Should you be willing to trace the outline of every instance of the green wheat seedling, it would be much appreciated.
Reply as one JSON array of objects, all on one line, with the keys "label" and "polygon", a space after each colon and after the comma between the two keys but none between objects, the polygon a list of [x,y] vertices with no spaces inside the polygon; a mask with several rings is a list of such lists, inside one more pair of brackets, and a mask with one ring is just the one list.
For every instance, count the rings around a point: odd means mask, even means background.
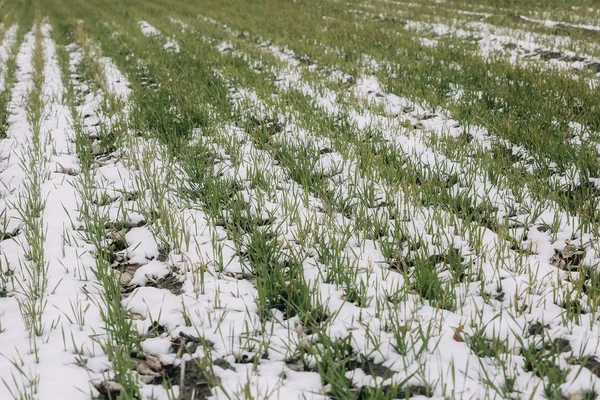
[{"label": "green wheat seedling", "polygon": [[2,377],[2,381],[7,388],[12,398],[16,400],[33,400],[38,394],[40,375],[35,375],[30,371],[25,371],[16,364],[14,362],[13,365],[18,371],[20,375],[16,376],[12,373],[12,382],[8,382]]}]

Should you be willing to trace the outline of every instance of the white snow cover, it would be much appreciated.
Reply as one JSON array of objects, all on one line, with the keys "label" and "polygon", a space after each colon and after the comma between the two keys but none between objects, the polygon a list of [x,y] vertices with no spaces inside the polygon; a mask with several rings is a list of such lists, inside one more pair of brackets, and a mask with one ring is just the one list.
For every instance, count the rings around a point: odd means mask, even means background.
[{"label": "white snow cover", "polygon": [[598,26],[587,24],[576,24],[565,22],[556,21],[550,20],[544,20],[536,19],[528,17],[521,15],[520,18],[526,21],[538,23],[550,28],[558,26],[564,26],[594,31],[600,31],[600,26]]},{"label": "white snow cover", "polygon": [[[26,103],[28,91],[32,88],[32,60],[35,38],[33,31],[28,33],[17,57],[17,79],[10,106],[12,111],[8,138],[2,142],[3,148],[12,150],[9,164],[0,177],[14,192],[4,199],[11,210],[22,208],[23,198],[32,189],[33,177],[20,169],[18,157],[26,164],[35,162],[41,196],[45,201],[40,220],[40,228],[44,233],[43,249],[47,281],[41,307],[43,329],[36,334],[25,326],[18,303],[29,304],[25,287],[17,281],[28,280],[33,266],[22,254],[30,248],[25,232],[19,233],[14,241],[1,241],[0,249],[8,262],[7,268],[12,271],[17,279],[9,288],[10,297],[0,299],[0,311],[4,330],[0,347],[0,370],[4,371],[5,385],[0,386],[0,398],[10,398],[12,393],[38,393],[37,398],[87,399],[93,391],[89,379],[101,377],[109,364],[94,336],[101,340],[103,324],[94,300],[100,295],[91,269],[94,264],[90,246],[83,241],[77,230],[79,203],[77,172],[79,168],[73,141],[74,133],[70,108],[62,100],[63,86],[54,43],[50,37],[52,28],[47,23],[41,26],[44,54],[44,78],[41,95],[44,106],[39,131],[40,149],[33,144],[33,133],[27,119]],[[17,215],[9,223],[13,230],[23,226]],[[90,368],[84,367],[86,360],[90,362]],[[23,374],[16,368],[23,368]]]},{"label": "white snow cover", "polygon": [[[440,153],[428,140],[433,136],[473,135],[474,145],[484,149],[499,138],[479,127],[464,128],[447,113],[386,92],[377,79],[366,73],[344,94],[303,78],[305,72],[319,72],[317,64],[304,67],[292,50],[260,40],[261,47],[284,63],[282,68],[272,67],[280,93],[296,88],[323,112],[350,120],[355,134],[366,139],[372,131],[382,136],[384,149],[393,149],[407,157],[407,166],[419,170],[425,178],[457,174],[453,194],[465,194],[477,204],[492,203],[498,221],[507,221],[511,237],[528,236],[520,245],[532,251],[523,254],[494,230],[460,219],[453,213],[424,205],[386,183],[380,175],[363,175],[355,149],[336,149],[336,142],[301,127],[294,115],[272,107],[251,90],[230,86],[230,101],[241,115],[280,121],[284,128],[271,136],[274,144],[291,151],[306,148],[317,155],[312,170],[322,176],[332,197],[362,209],[370,219],[383,221],[421,244],[417,250],[398,243],[402,257],[437,256],[454,248],[483,280],[457,286],[456,311],[441,310],[411,292],[398,304],[390,304],[389,296],[407,284],[403,275],[390,270],[383,253],[387,238],[367,239],[353,215],[325,211],[325,200],[306,191],[269,151],[258,147],[244,129],[224,123],[213,137],[196,130],[194,140],[207,145],[217,155],[215,169],[223,179],[242,183],[240,193],[255,218],[273,219],[284,254],[302,254],[304,276],[331,317],[326,332],[335,340],[351,336],[351,348],[394,372],[387,382],[358,368],[345,374],[358,388],[396,382],[433,387],[433,398],[443,398],[443,390],[457,398],[502,398],[482,381],[490,378],[497,387],[506,383],[501,371],[514,371],[515,387],[523,398],[543,399],[543,380],[527,369],[518,348],[538,344],[539,338],[525,334],[533,321],[544,324],[551,339],[566,338],[574,350],[558,356],[557,365],[569,371],[563,394],[567,397],[599,385],[596,375],[569,365],[569,356],[600,356],[600,325],[586,313],[577,321],[563,321],[564,309],[556,305],[573,284],[549,259],[568,244],[586,246],[586,263],[598,264],[598,239],[580,227],[554,203],[532,199],[526,187],[518,197],[500,180],[493,184],[473,157],[455,160]],[[181,186],[187,185],[186,174],[160,142],[129,133],[120,149],[95,161],[95,190],[99,199],[107,195],[113,202],[89,205],[112,221],[126,221],[135,225],[148,220],[150,210],[165,210],[157,219],[127,231],[122,256],[139,266],[128,283],[137,286],[121,303],[135,317],[134,328],[144,335],[155,321],[167,331],[142,342],[143,350],[177,366],[181,362],[172,351],[171,340],[183,334],[210,340],[212,361],[227,361],[213,367],[223,386],[212,389],[214,399],[245,398],[248,390],[253,398],[326,399],[328,390],[316,372],[300,370],[289,362],[297,348],[317,342],[317,336],[305,333],[298,317],[287,318],[275,309],[271,318],[261,322],[256,302],[259,294],[251,279],[246,279],[247,263],[240,255],[249,243],[249,236],[234,242],[223,227],[203,212],[203,205],[180,197]],[[108,93],[88,91],[74,117],[63,99],[64,87],[49,24],[43,24],[44,78],[41,94],[44,106],[39,130],[40,146],[35,146],[35,130],[29,123],[26,104],[33,85],[34,29],[27,34],[17,56],[16,83],[11,97],[8,137],[0,142],[0,209],[5,219],[4,231],[16,237],[0,242],[3,271],[25,279],[32,266],[25,253],[31,250],[27,227],[22,220],[23,198],[32,190],[39,190],[45,202],[39,220],[44,232],[43,249],[48,271],[42,332],[38,338],[26,327],[18,306],[28,300],[17,280],[9,283],[9,296],[1,299],[0,369],[9,385],[0,387],[0,399],[11,397],[11,391],[38,391],[37,399],[87,398],[96,393],[91,384],[113,376],[112,367],[98,344],[105,338],[96,300],[103,294],[94,279],[92,247],[83,240],[80,228],[79,162],[75,153],[73,118],[82,118],[85,133],[95,135],[99,121],[109,125],[129,118],[129,82],[111,60],[92,50],[103,67]],[[360,306],[346,300],[349,288],[323,278],[332,266],[319,260],[319,247],[341,242],[348,272],[357,286],[366,288],[368,303]],[[487,338],[503,339],[514,352],[501,359],[479,357],[454,336],[458,325],[469,335],[482,328]],[[405,355],[396,351],[389,321],[401,322],[411,344]],[[178,396],[178,386],[169,394],[162,386],[140,384],[143,399],[168,399]],[[143,34],[164,41],[164,48],[180,50],[174,38],[167,38],[145,21],[138,22]],[[214,43],[220,52],[268,67],[225,41]],[[148,285],[172,274],[182,283],[181,293]],[[106,94],[123,101],[123,108],[113,115],[103,115],[101,104]],[[68,46],[73,76],[82,56],[77,46]],[[258,169],[273,188],[265,191],[251,183]],[[326,72],[332,82],[349,82],[350,76],[336,70]],[[182,241],[172,242],[167,227],[175,225]],[[372,204],[366,204],[361,196],[372,188]],[[90,88],[74,79],[73,83],[82,94]],[[204,357],[209,351],[200,345],[193,356]],[[76,310],[84,310],[85,323],[77,323]],[[425,329],[432,334],[428,345],[419,334]],[[558,232],[537,229],[557,222]],[[394,208],[402,211],[403,218],[391,220]],[[381,68],[376,60],[367,60],[368,68]],[[525,150],[511,146],[512,151],[527,157]],[[123,193],[136,193],[133,200],[122,199]],[[257,356],[257,366],[242,361]],[[438,276],[448,278],[450,271],[441,269]],[[319,354],[308,360],[315,367]],[[419,128],[406,130],[406,122]],[[33,162],[35,174],[26,169]],[[237,146],[225,147],[233,139]],[[527,305],[526,312],[514,311]]]},{"label": "white snow cover", "polygon": [[[460,296],[465,302],[456,313],[427,310],[423,307],[406,305],[411,311],[404,319],[434,322],[439,330],[439,344],[425,363],[425,381],[434,381],[454,366],[456,371],[470,371],[454,382],[443,381],[447,385],[456,385],[454,389],[447,387],[455,396],[463,398],[500,395],[487,393],[478,381],[482,376],[492,377],[499,386],[503,383],[500,372],[504,369],[491,361],[483,365],[461,344],[457,344],[451,334],[457,326],[464,324],[466,331],[482,327],[495,337],[508,340],[510,349],[522,346],[519,340],[536,340],[523,338],[523,332],[531,321],[542,321],[550,326],[548,333],[554,338],[561,337],[582,345],[589,354],[596,354],[597,341],[586,334],[590,322],[563,324],[559,317],[564,311],[555,304],[555,296],[562,296],[566,292],[555,284],[559,280],[568,287],[564,273],[550,264],[550,258],[556,250],[562,250],[567,243],[586,245],[587,251],[586,261],[592,265],[598,263],[596,252],[598,241],[590,232],[579,236],[574,220],[552,203],[538,205],[543,211],[536,221],[528,220],[526,214],[518,213],[515,226],[516,238],[519,231],[529,234],[525,248],[530,244],[534,254],[525,257],[509,249],[494,232],[484,228],[480,233],[485,251],[481,254],[470,251],[466,239],[455,235],[463,230],[460,226],[461,222],[440,210],[431,210],[415,207],[403,199],[398,199],[408,210],[411,220],[405,229],[416,237],[427,238],[427,226],[436,220],[449,225],[432,228],[433,232],[447,229],[445,236],[449,241],[436,244],[433,238],[426,252],[431,255],[449,246],[457,248],[462,243],[468,247],[459,250],[473,259],[474,265],[482,269],[485,280],[485,293],[496,293],[498,278],[502,283],[502,292],[512,299],[525,297],[530,310],[526,313],[508,316],[505,300],[499,300],[498,308],[483,301],[479,290],[474,287],[462,288]],[[433,113],[397,96],[383,92],[375,78],[366,78],[358,81],[352,92],[357,96],[381,104],[388,114],[412,119],[429,112],[434,117],[425,119],[424,130],[438,134],[459,135],[462,131],[457,124],[438,112]],[[450,167],[439,153],[428,150],[422,139],[412,138],[419,147],[432,154],[431,165],[442,169],[455,168],[461,180],[460,168],[466,168],[466,178],[476,180],[462,183],[470,188],[479,178],[482,185],[481,195],[493,200],[495,193],[506,193],[504,201],[517,209],[531,207],[535,209],[535,201],[525,195],[527,207],[523,207],[503,189],[495,187],[482,176],[474,173],[467,160]],[[318,91],[303,83],[297,63],[290,61],[287,68],[278,72],[278,82],[284,82],[280,87],[285,91],[286,83],[293,82],[293,87],[314,98],[316,105],[332,113],[340,112],[334,94],[329,94],[320,87]],[[516,355],[507,360],[515,371],[516,386],[528,397],[544,398],[537,386],[538,378],[523,369],[522,358]],[[349,116],[360,127],[376,127],[401,138],[397,139],[390,135],[390,144],[405,140],[404,135],[398,135],[400,128],[387,118],[372,114],[355,114],[351,109]],[[598,385],[597,378],[586,369],[578,376],[574,368],[567,377],[566,392],[571,393]],[[282,136],[288,145],[321,146],[319,139],[305,133],[295,139],[299,133],[292,125]],[[270,113],[255,95],[243,89],[239,89],[232,95],[251,107],[251,114],[262,115]],[[324,157],[314,168],[339,171],[341,161],[335,152]],[[536,224],[548,224],[556,218],[560,221],[558,232],[554,236],[538,230]],[[383,351],[384,366],[402,365],[404,372],[411,364],[405,359],[400,364],[394,363],[392,354]],[[360,247],[360,257],[379,259],[376,248]],[[283,61],[295,59],[289,50],[271,51]],[[477,127],[473,133],[483,146],[490,135]],[[360,327],[352,326],[353,340],[360,336]],[[369,285],[382,285],[385,280],[367,279]],[[561,368],[567,368],[566,356],[560,359]],[[499,202],[499,216],[507,205]],[[289,124],[289,116],[277,116]],[[332,302],[331,292],[322,297]],[[415,159],[429,160],[416,153]],[[505,314],[497,313],[504,308]],[[354,379],[361,379],[355,373]],[[338,318],[343,319],[344,312]]]},{"label": "white snow cover", "polygon": [[178,42],[172,38],[165,37],[161,31],[145,21],[139,21],[138,24],[143,35],[147,37],[160,37],[164,42],[164,49],[178,53],[180,52],[180,48]]},{"label": "white snow cover", "polygon": [[140,28],[143,35],[147,37],[156,36],[158,36],[162,34],[162,32],[147,22],[145,21],[139,21],[138,24]]},{"label": "white snow cover", "polygon": [[[27,157],[25,152],[31,145],[32,132],[27,120],[27,112],[25,108],[28,93],[33,84],[32,77],[32,59],[35,42],[34,32],[30,31],[25,37],[16,59],[17,66],[16,79],[12,97],[8,107],[11,112],[7,134],[8,138],[0,142],[3,164],[3,171],[0,175],[0,180],[8,185],[0,201],[0,206],[3,212],[5,232],[18,233],[22,225],[19,219],[19,214],[15,207],[24,191],[23,184],[26,178],[24,172],[19,163],[19,157]],[[27,354],[29,347],[29,334],[19,310],[19,303],[22,299],[19,295],[0,298],[0,313],[3,323],[2,353],[4,357],[0,358],[0,370],[7,371],[6,376],[10,377],[11,373],[23,386],[27,385],[25,379],[36,381],[37,371],[29,369],[26,371],[29,376],[22,377],[11,364],[11,359],[18,360],[19,352]],[[18,234],[15,241],[6,241],[0,242],[1,253],[8,256],[3,266],[3,274],[11,271],[22,279],[26,277],[22,268],[28,268],[24,255],[28,248],[24,234]],[[5,397],[10,397],[9,387],[1,387],[0,392]],[[19,291],[17,284],[6,288],[12,291]],[[29,358],[26,364],[35,365],[34,361]]]},{"label": "white snow cover", "polygon": [[[407,21],[404,28],[419,32],[430,32],[438,36],[455,36],[459,38],[476,38],[479,48],[479,53],[485,58],[491,58],[495,55],[499,54],[508,56],[509,63],[520,64],[535,63],[540,66],[565,70],[581,70],[600,63],[600,58],[567,49],[573,46],[571,39],[567,37],[543,35],[516,29],[502,28],[483,22],[463,22],[455,20],[452,25],[417,21]],[[425,46],[436,46],[438,43],[436,39],[420,38]]]}]

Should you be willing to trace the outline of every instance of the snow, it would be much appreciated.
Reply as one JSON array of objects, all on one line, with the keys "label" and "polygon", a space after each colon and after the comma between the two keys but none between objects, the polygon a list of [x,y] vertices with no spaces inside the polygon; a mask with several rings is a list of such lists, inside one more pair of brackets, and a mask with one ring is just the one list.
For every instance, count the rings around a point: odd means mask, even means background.
[{"label": "snow", "polygon": [[[599,240],[554,202],[533,199],[526,187],[518,197],[501,178],[492,183],[476,158],[467,153],[459,160],[442,154],[429,139],[472,134],[472,148],[489,151],[491,143],[501,143],[527,160],[531,155],[478,126],[464,127],[446,111],[389,92],[371,72],[385,68],[384,63],[364,55],[362,72],[348,90],[335,92],[325,82],[353,83],[348,73],[312,63],[306,67],[292,50],[258,38],[258,48],[280,60],[277,68],[250,57],[227,40],[214,41],[215,48],[225,56],[245,58],[257,70],[274,72],[278,94],[298,89],[316,108],[333,118],[347,118],[353,134],[365,140],[376,131],[382,150],[394,150],[425,179],[456,175],[458,180],[447,188],[453,196],[465,195],[475,204],[492,204],[496,220],[507,223],[505,233],[460,218],[451,210],[430,206],[396,188],[376,172],[369,176],[361,168],[356,148],[342,149],[336,141],[301,126],[294,113],[276,107],[278,96],[264,99],[249,88],[229,86],[229,97],[237,115],[277,121],[283,126],[271,136],[272,144],[291,152],[305,150],[314,155],[312,171],[323,179],[330,197],[357,208],[369,221],[386,221],[390,231],[402,232],[415,247],[397,243],[400,258],[430,258],[456,250],[482,279],[456,285],[456,307],[448,311],[408,290],[395,305],[389,296],[407,285],[406,275],[390,270],[384,256],[387,237],[371,239],[353,214],[329,209],[324,197],[307,191],[268,150],[257,145],[247,131],[231,123],[218,124],[215,135],[206,136],[198,129],[193,140],[206,145],[217,155],[214,169],[222,179],[241,183],[239,193],[253,218],[271,219],[283,255],[292,254],[302,259],[302,273],[314,296],[330,317],[324,327],[332,341],[350,337],[351,350],[392,371],[389,379],[369,375],[359,367],[345,373],[357,388],[398,382],[431,387],[435,398],[443,398],[445,390],[457,398],[501,398],[483,382],[490,378],[497,387],[506,383],[502,371],[514,371],[515,387],[524,398],[541,399],[543,380],[525,367],[520,347],[539,344],[539,338],[525,334],[532,321],[550,326],[545,333],[552,339],[568,339],[574,351],[557,355],[557,364],[568,373],[563,390],[565,397],[598,386],[598,378],[587,369],[580,371],[567,363],[573,354],[599,357],[600,326],[586,313],[577,321],[564,321],[564,310],[556,300],[568,295],[573,285],[564,272],[551,264],[551,258],[570,244],[586,247],[586,264],[599,264]],[[175,366],[196,356],[225,361],[213,368],[222,385],[214,388],[212,398],[295,398],[326,399],[330,388],[315,371],[300,370],[290,362],[301,348],[321,349],[305,356],[308,367],[316,368],[324,351],[317,335],[305,332],[298,316],[288,318],[278,309],[261,321],[257,304],[258,292],[243,254],[251,240],[248,234],[234,240],[223,226],[205,213],[203,204],[180,196],[187,181],[184,170],[160,142],[126,130],[119,150],[93,160],[91,198],[83,198],[84,184],[74,142],[76,118],[91,138],[99,133],[98,122],[125,125],[131,114],[130,85],[126,77],[92,42],[90,55],[103,66],[106,92],[91,89],[75,75],[84,56],[76,44],[65,47],[70,58],[71,81],[82,101],[74,115],[64,96],[65,88],[50,24],[41,25],[44,62],[41,96],[43,107],[39,133],[30,123],[26,104],[33,87],[35,28],[26,35],[17,55],[16,82],[12,90],[7,138],[0,141],[2,195],[0,201],[7,231],[16,237],[0,242],[3,273],[10,271],[20,280],[8,284],[10,296],[1,298],[0,370],[5,371],[8,384],[0,388],[0,398],[11,398],[11,391],[38,391],[37,398],[87,398],[98,393],[93,385],[115,374],[101,344],[107,339],[101,313],[102,286],[96,281],[94,249],[82,231],[82,204],[94,198],[93,212],[111,222],[128,222],[132,227],[123,232],[124,247],[116,254],[130,270],[121,304],[138,334],[145,335],[157,324],[165,331],[143,340],[142,351]],[[29,300],[26,280],[36,267],[27,255],[32,249],[32,226],[24,220],[25,198],[37,190],[44,200],[37,222],[43,234],[44,277],[41,333],[37,337],[20,311]],[[469,336],[482,329],[486,337],[505,341],[512,352],[498,358],[477,357],[456,335],[458,326]],[[350,284],[325,278],[337,266],[318,257],[322,246],[339,246],[350,283],[364,289],[366,305],[349,302]],[[180,52],[179,43],[145,21],[138,21],[141,32],[168,51]],[[199,345],[195,353],[178,357],[171,346],[182,334],[210,341],[211,350]],[[178,395],[177,381],[171,393],[164,386],[139,383],[142,399],[167,399]],[[0,65],[6,62],[16,39],[16,27],[11,27],[0,45]],[[402,325],[408,345],[405,354],[394,348],[395,338],[388,325],[392,321]],[[574,143],[581,145],[591,135],[584,126],[573,123]],[[471,35],[442,24],[428,27],[438,35]],[[106,96],[114,96],[123,106],[108,116],[102,106]],[[480,46],[494,46],[514,40],[491,35],[480,39]],[[575,170],[552,178],[562,185],[580,181]],[[267,190],[254,186],[251,178],[259,170],[272,187]],[[506,239],[506,235],[528,238],[520,244],[531,252],[519,252]],[[162,287],[156,282],[173,276],[182,288]],[[441,262],[436,272],[442,281],[450,279],[451,272]],[[536,44],[519,42],[519,48],[540,51]],[[321,74],[322,82],[305,79],[306,73]],[[555,223],[555,233],[537,228]],[[454,87],[454,98],[461,99],[461,88]],[[418,23],[409,23],[409,29],[425,29]],[[172,18],[184,31],[188,25]],[[224,148],[234,138],[236,147]],[[227,74],[214,71],[227,82]],[[36,134],[44,146],[36,146]],[[363,200],[367,191],[372,201]]]},{"label": "snow", "polygon": [[138,24],[143,35],[147,37],[159,36],[163,33],[162,32],[156,28],[145,21],[139,21]]},{"label": "snow", "polygon": [[[415,21],[407,21],[404,27],[409,30],[420,32],[430,32],[437,36],[453,36],[460,39],[472,38],[476,40],[479,48],[479,54],[485,58],[491,59],[498,54],[506,56],[511,64],[529,64],[534,63],[543,68],[552,68],[564,70],[582,70],[600,63],[600,58],[583,53],[566,49],[575,45],[569,37],[543,35],[516,29],[502,28],[483,22],[462,22],[454,20],[452,25]],[[418,38],[424,45],[432,47],[438,44],[438,39]],[[551,55],[548,60],[545,55]]]},{"label": "snow", "polygon": [[600,31],[600,26],[591,25],[587,24],[576,24],[564,22],[555,21],[551,20],[542,20],[531,18],[521,15],[520,18],[526,21],[538,23],[543,25],[546,27],[552,28],[558,26],[564,26],[576,28],[593,31]]},{"label": "snow", "polygon": [[163,48],[166,50],[178,53],[180,52],[180,48],[178,43],[174,38],[165,37],[161,31],[145,21],[138,21],[138,25],[143,35],[147,37],[153,37],[163,39],[164,43]]},{"label": "snow", "polygon": [[[24,101],[32,84],[32,58],[35,39],[33,31],[28,33],[17,57],[17,79],[10,106],[12,110],[8,138],[2,143],[16,153],[11,159],[24,158],[24,164],[37,163],[35,174],[20,170],[18,164],[12,167],[14,191],[6,200],[8,204],[23,207],[22,198],[35,189],[30,185],[36,178],[42,198],[46,199],[40,221],[43,238],[44,274],[39,278],[43,305],[40,310],[43,325],[39,333],[29,329],[16,303],[29,304],[28,284],[10,287],[11,296],[0,299],[1,314],[5,331],[2,335],[0,369],[6,371],[7,385],[0,387],[0,398],[10,398],[12,393],[37,391],[42,398],[57,398],[84,399],[94,392],[89,379],[101,378],[104,369],[98,366],[92,371],[76,364],[79,359],[88,361],[92,365],[106,359],[97,341],[103,337],[103,324],[95,299],[101,295],[92,271],[94,264],[90,246],[83,241],[73,223],[78,220],[78,212],[81,199],[78,194],[78,178],[57,171],[58,166],[78,170],[78,162],[74,152],[72,117],[69,109],[62,101],[63,86],[54,43],[50,37],[52,27],[44,23],[41,28],[44,53],[44,80],[41,93],[44,106],[39,132],[40,141],[48,145],[37,151],[33,144],[33,133],[28,122]],[[5,249],[10,256],[8,266],[21,280],[35,275],[36,267],[20,253]],[[16,240],[26,249],[33,245],[25,234],[32,228],[26,224]],[[19,370],[19,362],[28,365],[23,376]]]},{"label": "snow", "polygon": [[[487,229],[482,230],[484,252],[479,259],[472,253],[476,265],[483,270],[491,292],[495,292],[498,279],[503,279],[502,290],[508,297],[523,296],[525,288],[535,288],[537,299],[531,299],[531,304],[540,304],[527,314],[519,317],[501,318],[469,288],[461,295],[464,302],[460,307],[461,314],[445,312],[443,317],[425,306],[417,313],[423,321],[441,321],[438,344],[425,362],[427,375],[431,378],[446,374],[450,365],[462,371],[469,370],[474,374],[453,389],[460,397],[483,396],[482,388],[473,385],[477,375],[483,376],[483,371],[476,368],[480,361],[458,347],[452,335],[453,328],[477,315],[484,316],[480,323],[492,332],[494,337],[507,340],[512,348],[520,347],[521,333],[530,321],[542,320],[548,323],[557,334],[571,338],[570,334],[555,323],[563,311],[552,302],[558,288],[553,284],[560,274],[549,262],[555,250],[562,249],[580,228],[568,225],[574,220],[552,204],[552,211],[543,212],[536,221],[527,221],[529,239],[523,246],[531,245],[534,253],[523,263],[521,255],[511,253],[495,233]],[[383,92],[375,77],[360,78],[353,90],[355,96],[382,105],[388,115],[417,118],[428,113],[433,117],[422,120],[424,131],[442,135],[459,135],[463,131],[458,124],[445,116],[445,112],[427,110],[406,99]],[[458,173],[462,179],[461,168],[466,168],[474,181],[462,183],[476,188],[477,195],[490,200],[508,215],[507,204],[521,208],[506,190],[495,187],[483,176],[479,178],[468,165],[451,164],[440,155],[427,149],[427,145],[415,137],[413,147],[405,147],[406,152],[427,165]],[[314,98],[318,106],[331,113],[339,112],[334,95],[320,89],[314,89],[304,83],[294,56],[287,50],[267,45],[266,49],[283,61],[290,61],[279,73],[278,82],[293,82],[293,87]],[[405,228],[412,237],[428,238],[426,227],[434,220],[447,221],[443,211],[414,208],[399,199],[407,208],[412,222]],[[389,143],[402,143],[406,146],[405,137],[397,134],[401,128],[385,118],[371,114],[366,115],[350,112],[350,116],[361,130],[374,124],[380,130],[390,129]],[[293,127],[293,123],[288,120],[292,127],[285,130],[285,147],[313,144],[318,147],[324,145],[322,140]],[[341,338],[352,326],[354,345],[359,346],[359,337],[351,320],[346,319],[352,305],[345,303],[338,318],[342,322],[338,328],[330,327],[330,335]],[[540,396],[535,387],[536,378],[523,370],[523,365],[517,362],[512,369],[519,369],[518,388],[534,398]],[[241,103],[262,115],[266,110],[256,96],[245,89],[235,90],[233,98],[246,98]],[[554,237],[537,231],[536,224],[551,223],[556,217],[561,222],[559,231]],[[571,374],[573,388],[595,386],[597,377],[589,375],[584,377]],[[360,254],[367,262],[382,258],[375,249],[360,247],[352,254]],[[443,250],[446,245],[458,246],[463,239],[456,237],[439,249],[432,239],[428,253],[434,254]],[[321,298],[327,299],[329,309],[335,309],[335,289],[322,292]],[[484,146],[490,135],[479,127],[474,127],[475,138]],[[535,271],[537,281],[534,285],[520,265],[527,265],[527,271]],[[457,220],[450,218],[446,237],[451,237]],[[584,325],[569,325],[570,332],[585,332]],[[584,243],[593,238],[593,234],[585,233],[575,243]],[[385,358],[391,354],[383,352],[386,365],[405,365]],[[490,364],[485,367],[494,376],[500,367]],[[317,171],[324,165],[332,165],[330,160],[322,159],[316,167]],[[460,249],[462,254],[470,254],[469,247]],[[476,329],[471,321],[467,326],[469,331]],[[291,85],[283,84],[280,88],[285,91]],[[432,229],[437,232],[444,227],[439,225]],[[548,208],[550,203],[543,203],[540,208]],[[495,196],[504,196],[502,200],[494,200]],[[380,285],[385,280],[373,279]],[[531,198],[525,195],[525,201],[532,202]],[[570,394],[578,389],[569,389]],[[421,155],[414,155],[416,149]],[[598,245],[594,243],[589,250]],[[338,158],[335,154],[329,158]],[[456,348],[454,352],[447,349]]]}]

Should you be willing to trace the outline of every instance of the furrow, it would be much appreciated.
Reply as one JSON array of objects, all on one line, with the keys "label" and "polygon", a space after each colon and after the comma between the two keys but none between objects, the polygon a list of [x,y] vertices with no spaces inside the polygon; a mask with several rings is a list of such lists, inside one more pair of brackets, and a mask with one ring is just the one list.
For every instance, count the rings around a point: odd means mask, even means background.
[{"label": "furrow", "polygon": [[[38,192],[31,189],[18,200],[19,206],[26,205],[20,212],[24,234],[29,245],[25,246],[26,259],[32,259],[29,263],[19,262],[23,282],[20,286],[22,293],[15,293],[15,298],[24,297],[19,305],[25,324],[21,334],[21,344],[14,343],[14,354],[4,354],[11,363],[10,375],[15,378],[5,377],[6,396],[57,396],[73,398],[87,398],[93,390],[89,379],[99,379],[104,372],[102,365],[107,361],[101,346],[102,324],[96,298],[102,294],[93,276],[92,268],[94,264],[91,247],[84,241],[79,232],[79,210],[81,199],[78,195],[78,175],[80,171],[73,141],[75,137],[71,114],[63,96],[64,90],[56,47],[51,37],[52,26],[43,23],[39,35],[43,49],[43,70],[35,72],[30,66],[34,61],[33,31],[27,35],[17,60],[18,65],[15,92],[31,92],[34,81],[31,76],[39,72],[45,76],[39,91],[41,108],[39,121],[34,120],[32,136],[26,140],[30,149],[31,160],[23,160],[22,165],[35,168],[34,172],[29,171],[22,185],[30,188],[35,184]],[[26,124],[18,125],[13,119],[9,132],[9,141],[14,131],[26,133]],[[23,113],[16,109],[12,117],[17,117]],[[14,326],[17,330],[20,326],[14,321]],[[63,381],[68,375],[69,383]],[[22,352],[28,345],[30,350]]]},{"label": "furrow", "polygon": [[[122,396],[127,398],[160,399],[178,396],[177,388],[171,388],[169,379],[164,374],[165,368],[174,368],[172,360],[166,359],[159,360],[154,354],[154,349],[145,342],[147,330],[138,333],[132,315],[135,311],[126,307],[126,298],[135,287],[134,274],[138,269],[141,276],[150,271],[160,277],[171,271],[164,262],[155,260],[159,256],[157,242],[154,238],[154,226],[149,217],[150,205],[141,200],[148,188],[139,184],[141,171],[127,148],[131,143],[127,133],[127,121],[130,110],[128,81],[110,59],[102,56],[97,46],[87,40],[85,52],[72,45],[70,69],[74,80],[74,86],[82,100],[77,110],[82,136],[80,140],[83,144],[90,169],[83,177],[84,185],[80,191],[84,202],[81,206],[85,212],[83,218],[88,242],[94,245],[97,259],[94,274],[102,284],[104,292],[97,302],[103,307],[102,318],[106,335],[101,342],[108,355],[101,378],[90,378],[100,396]],[[78,73],[83,60],[87,66],[91,57],[101,72],[95,78],[96,89],[91,90]],[[121,144],[120,148],[111,147],[116,143]],[[94,362],[92,368],[101,366]],[[142,150],[145,143],[139,143]],[[124,288],[131,282],[130,288]]]},{"label": "furrow", "polygon": [[[2,184],[2,212],[4,231],[15,239],[1,241],[1,250],[4,261],[2,266],[4,276],[15,276],[4,282],[5,291],[8,296],[0,299],[2,306],[3,336],[0,365],[3,371],[11,371],[3,376],[4,384],[0,391],[8,398],[12,392],[16,395],[22,392],[36,393],[40,375],[34,367],[35,363],[30,355],[37,344],[35,335],[29,332],[30,328],[24,307],[27,301],[27,286],[35,285],[34,278],[29,271],[33,267],[27,256],[32,250],[32,226],[25,226],[25,206],[20,199],[26,197],[29,192],[26,168],[33,162],[32,147],[33,132],[28,122],[27,104],[28,94],[33,89],[33,56],[35,45],[35,31],[31,30],[25,37],[16,58],[17,69],[16,81],[8,108],[11,113],[8,122],[7,138],[0,142],[2,158],[2,170],[0,177]],[[33,293],[30,304],[35,317],[38,311],[32,301],[38,293]],[[27,369],[19,373],[17,367],[26,365]]]}]

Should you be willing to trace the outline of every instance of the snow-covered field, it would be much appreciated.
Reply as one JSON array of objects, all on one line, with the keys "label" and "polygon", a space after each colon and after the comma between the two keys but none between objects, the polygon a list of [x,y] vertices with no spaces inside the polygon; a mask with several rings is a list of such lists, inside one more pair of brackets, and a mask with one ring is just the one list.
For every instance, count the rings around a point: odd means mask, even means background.
[{"label": "snow-covered field", "polygon": [[514,10],[488,1],[349,1],[257,2],[200,0],[195,5],[171,1],[51,0],[0,4],[0,399],[595,399],[600,392],[600,118],[600,99],[596,92],[600,75],[600,11],[587,3],[548,8],[526,1]]}]

